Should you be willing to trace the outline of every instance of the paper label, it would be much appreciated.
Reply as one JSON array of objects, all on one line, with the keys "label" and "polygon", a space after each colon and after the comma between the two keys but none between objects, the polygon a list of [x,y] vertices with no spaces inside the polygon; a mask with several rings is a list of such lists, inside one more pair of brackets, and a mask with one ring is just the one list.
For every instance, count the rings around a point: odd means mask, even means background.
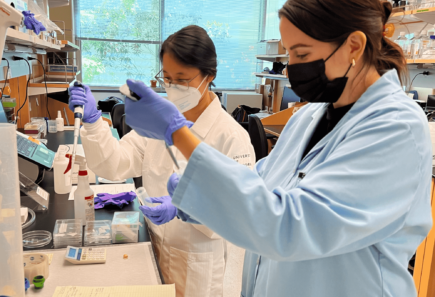
[{"label": "paper label", "polygon": [[94,195],[86,197],[85,198],[85,211],[86,221],[95,221],[95,217],[94,200]]},{"label": "paper label", "polygon": [[49,193],[42,189],[43,188],[38,187],[36,191],[37,194],[45,200],[47,201],[49,196]]}]

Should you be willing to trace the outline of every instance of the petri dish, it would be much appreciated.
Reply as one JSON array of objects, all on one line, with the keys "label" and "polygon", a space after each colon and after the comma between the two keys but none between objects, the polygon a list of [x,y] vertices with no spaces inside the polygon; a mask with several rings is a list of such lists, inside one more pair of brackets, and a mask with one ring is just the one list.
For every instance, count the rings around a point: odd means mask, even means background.
[{"label": "petri dish", "polygon": [[37,231],[33,231],[27,232],[23,234],[23,247],[28,248],[37,248],[42,247],[47,245],[51,242],[52,238],[52,234],[48,231],[39,230]]}]

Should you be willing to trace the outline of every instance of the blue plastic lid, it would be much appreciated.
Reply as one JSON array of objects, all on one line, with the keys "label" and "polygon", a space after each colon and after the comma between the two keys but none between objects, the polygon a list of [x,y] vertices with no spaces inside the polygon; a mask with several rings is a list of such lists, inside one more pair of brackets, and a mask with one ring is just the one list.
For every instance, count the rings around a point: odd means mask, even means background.
[{"label": "blue plastic lid", "polygon": [[435,35],[431,35],[430,38],[430,39],[434,39],[435,41]]}]

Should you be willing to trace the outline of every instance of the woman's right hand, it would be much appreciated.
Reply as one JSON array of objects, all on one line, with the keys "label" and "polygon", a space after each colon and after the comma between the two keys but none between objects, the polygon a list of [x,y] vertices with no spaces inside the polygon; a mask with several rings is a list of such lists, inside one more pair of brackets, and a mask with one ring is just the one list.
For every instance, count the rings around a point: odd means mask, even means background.
[{"label": "woman's right hand", "polygon": [[88,85],[83,85],[84,89],[81,87],[75,86],[71,86],[69,89],[70,97],[69,102],[69,106],[70,110],[74,112],[75,106],[84,106],[83,122],[92,124],[96,122],[101,116],[101,111],[97,110],[96,101]]}]

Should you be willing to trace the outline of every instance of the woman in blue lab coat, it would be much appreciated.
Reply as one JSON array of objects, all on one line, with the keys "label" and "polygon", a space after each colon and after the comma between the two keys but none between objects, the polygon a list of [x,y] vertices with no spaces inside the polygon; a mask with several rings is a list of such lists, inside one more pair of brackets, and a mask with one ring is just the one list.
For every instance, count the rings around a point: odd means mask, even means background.
[{"label": "woman in blue lab coat", "polygon": [[406,81],[406,61],[399,47],[382,35],[391,12],[391,4],[377,0],[288,0],[279,12],[282,43],[289,53],[288,77],[293,90],[309,104],[296,113],[288,122],[271,154],[257,163],[254,172],[240,165],[198,140],[188,129],[185,121],[172,104],[162,99],[141,82],[128,81],[129,88],[142,98],[137,102],[126,100],[127,121],[140,135],[164,140],[176,146],[190,162],[178,184],[176,175],[170,178],[168,186],[176,189],[171,201],[178,209],[179,217],[200,222],[230,241],[246,249],[242,296],[295,296],[300,297],[317,296],[340,297],[381,296],[408,297],[417,296],[413,280],[407,269],[408,262],[431,228],[430,193],[432,154],[427,120],[421,108],[406,96],[401,85]]}]

